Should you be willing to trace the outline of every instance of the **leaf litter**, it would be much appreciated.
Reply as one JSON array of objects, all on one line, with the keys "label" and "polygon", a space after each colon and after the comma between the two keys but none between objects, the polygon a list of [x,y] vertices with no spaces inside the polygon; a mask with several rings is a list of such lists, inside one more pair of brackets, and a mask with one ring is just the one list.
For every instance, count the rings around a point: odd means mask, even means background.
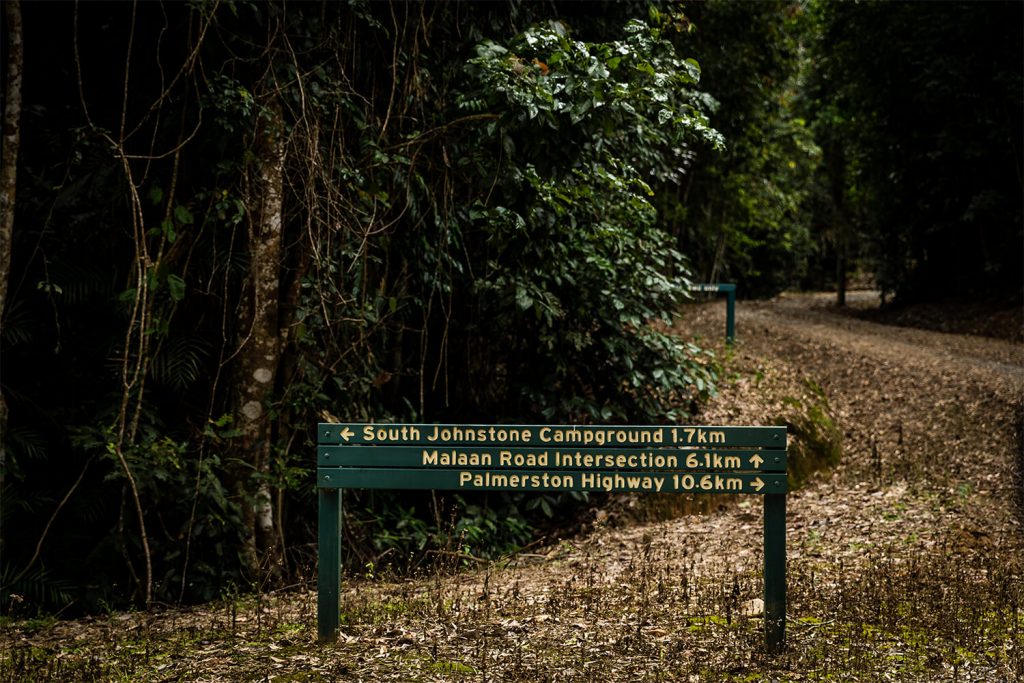
[{"label": "leaf litter", "polygon": [[770,303],[738,303],[738,344],[730,351],[721,346],[722,306],[710,303],[687,308],[684,326],[717,348],[732,379],[699,417],[706,424],[765,424],[788,420],[820,392],[842,438],[842,458],[837,466],[814,473],[788,499],[788,650],[774,658],[763,650],[761,507],[758,496],[692,498],[702,514],[684,514],[680,496],[612,496],[578,536],[480,568],[454,567],[423,580],[349,578],[342,591],[343,627],[337,644],[316,644],[316,593],[308,588],[235,598],[195,608],[175,608],[48,623],[7,624],[0,635],[0,681],[30,680],[237,681],[1010,681],[1024,678],[1024,591],[1019,430],[1024,392],[1024,349],[1016,342],[882,325],[835,310],[818,296],[787,296]]}]

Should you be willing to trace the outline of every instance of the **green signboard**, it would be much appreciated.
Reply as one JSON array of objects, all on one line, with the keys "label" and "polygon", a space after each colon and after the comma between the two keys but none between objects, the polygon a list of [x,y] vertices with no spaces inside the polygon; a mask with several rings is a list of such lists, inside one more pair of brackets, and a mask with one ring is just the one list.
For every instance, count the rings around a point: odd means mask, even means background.
[{"label": "green signboard", "polygon": [[318,469],[318,485],[322,488],[412,489],[475,491],[497,490],[526,492],[551,491],[574,491],[696,493],[748,493],[753,494],[784,493],[786,489],[786,475],[741,473],[616,471],[608,472],[484,469],[425,469],[322,467]]},{"label": "green signboard", "polygon": [[725,293],[727,297],[726,338],[727,343],[732,344],[735,338],[735,316],[736,284],[712,283],[702,283],[700,284],[692,284],[689,288],[691,292],[719,293]]},{"label": "green signboard", "polygon": [[362,447],[323,445],[318,446],[318,465],[322,467],[447,468],[486,467],[575,470],[604,469],[621,469],[657,471],[714,469],[718,470],[786,472],[786,453],[777,449],[731,448],[711,449],[683,448],[652,448],[646,449],[571,447],[518,447],[502,445],[473,444],[469,445]]},{"label": "green signboard", "polygon": [[318,598],[318,630],[321,641],[335,640],[340,617],[339,596],[341,573],[341,489],[369,489],[544,492],[567,491],[708,494],[753,494],[763,496],[765,512],[765,616],[766,642],[770,651],[778,651],[784,643],[785,613],[785,541],[786,427],[749,426],[679,426],[412,424],[318,424],[317,485],[320,503]]},{"label": "green signboard", "polygon": [[738,426],[617,426],[543,425],[372,424],[349,423],[345,424],[319,424],[318,439],[319,444],[396,446],[401,445],[455,445],[486,444],[492,446],[593,446],[624,447],[721,446],[779,448],[785,449],[786,427]]}]

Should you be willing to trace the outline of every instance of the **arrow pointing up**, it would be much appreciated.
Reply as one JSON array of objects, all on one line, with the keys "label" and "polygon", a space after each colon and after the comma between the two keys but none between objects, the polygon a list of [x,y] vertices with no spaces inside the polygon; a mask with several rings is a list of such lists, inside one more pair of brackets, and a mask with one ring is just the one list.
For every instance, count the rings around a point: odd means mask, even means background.
[{"label": "arrow pointing up", "polygon": [[758,492],[764,487],[764,482],[759,478],[761,477],[757,477],[752,481],[751,485],[754,490]]},{"label": "arrow pointing up", "polygon": [[762,457],[756,452],[750,459],[751,465],[755,468],[759,468],[764,461]]},{"label": "arrow pointing up", "polygon": [[340,433],[340,437],[347,442],[355,434],[346,426]]}]

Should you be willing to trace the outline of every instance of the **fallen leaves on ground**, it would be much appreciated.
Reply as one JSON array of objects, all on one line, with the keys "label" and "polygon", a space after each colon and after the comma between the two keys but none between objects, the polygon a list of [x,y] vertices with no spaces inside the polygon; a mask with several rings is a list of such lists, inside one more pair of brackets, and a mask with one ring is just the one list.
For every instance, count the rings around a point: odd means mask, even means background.
[{"label": "fallen leaves on ground", "polygon": [[[700,417],[705,423],[764,424],[807,387],[820,387],[843,434],[843,457],[837,468],[817,473],[788,499],[789,601],[787,651],[773,658],[763,650],[761,499],[755,496],[722,499],[717,512],[627,526],[629,500],[619,498],[582,536],[480,569],[401,581],[351,579],[343,589],[343,631],[336,644],[315,644],[315,592],[304,590],[244,597],[192,609],[177,608],[70,621],[14,624],[0,635],[0,680],[267,681],[745,681],[782,680],[1009,681],[1024,677],[1024,581],[1018,429],[1024,385],[1024,360],[1020,343],[883,326],[832,310],[820,297],[788,297],[772,303],[739,303],[736,349],[718,348],[733,379]],[[722,307],[713,303],[687,309],[686,328],[715,341],[723,328]]]}]

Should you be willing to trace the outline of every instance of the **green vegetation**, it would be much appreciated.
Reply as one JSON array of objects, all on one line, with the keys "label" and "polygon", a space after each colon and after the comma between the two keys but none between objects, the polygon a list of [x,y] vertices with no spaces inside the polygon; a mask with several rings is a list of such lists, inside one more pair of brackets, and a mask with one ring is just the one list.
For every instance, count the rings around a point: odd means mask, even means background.
[{"label": "green vegetation", "polygon": [[850,264],[863,257],[881,289],[909,302],[966,294],[1020,300],[1024,267],[1020,246],[1024,238],[1020,207],[1024,76],[1020,67],[1022,7],[1012,2],[988,2],[982,11],[970,2],[922,6],[904,3],[872,2],[856,4],[822,2],[810,5],[817,28],[811,47],[818,66],[808,75],[807,90],[815,112],[813,125],[824,159],[833,249]]},{"label": "green vegetation", "polygon": [[817,188],[814,178],[822,155],[810,128],[801,86],[813,62],[806,43],[813,30],[806,13],[793,2],[707,2],[688,7],[687,14],[694,29],[688,42],[702,67],[702,86],[714,100],[712,123],[725,139],[724,154],[701,154],[682,183],[665,191],[666,217],[685,252],[692,257],[703,281],[736,282],[741,297],[769,297],[800,282],[817,263],[813,235],[813,198]]},{"label": "green vegetation", "polygon": [[826,395],[820,386],[810,380],[804,380],[805,393],[800,396],[787,396],[782,399],[784,413],[776,418],[776,424],[785,424],[793,442],[788,450],[788,478],[791,489],[800,488],[814,471],[831,468],[838,464],[842,454],[842,432],[831,412]]},{"label": "green vegetation", "polygon": [[[692,280],[736,280],[744,297],[770,296],[793,286],[831,286],[855,271],[875,274],[882,290],[907,300],[954,292],[993,293],[1021,282],[1021,4],[772,3],[269,3],[245,1],[175,3],[4,3],[2,60],[25,77],[17,98],[5,75],[5,101],[21,146],[3,148],[0,241],[0,596],[3,615],[98,613],[121,607],[206,601],[306,580],[314,568],[313,424],[320,420],[669,423],[692,418],[719,384],[719,365],[701,345],[671,332]],[[584,496],[442,496],[356,492],[345,496],[350,571],[430,570],[454,557],[460,567],[528,545],[542,532],[574,526]],[[838,430],[819,391],[809,388],[784,416],[812,450],[795,453],[797,478],[837,457]]]},{"label": "green vegetation", "polygon": [[[58,74],[59,84],[29,78],[12,282],[16,282],[4,328],[10,422],[4,491],[3,592],[23,596],[19,610],[212,599],[233,586],[249,591],[308,574],[315,499],[308,484],[312,452],[309,428],[321,419],[541,421],[678,421],[714,389],[715,374],[700,348],[663,331],[686,296],[690,266],[658,223],[651,185],[676,177],[698,146],[720,146],[696,88],[700,68],[674,45],[673,15],[623,13],[575,29],[540,6],[486,5],[364,5],[194,4],[169,7],[59,6],[76,40],[31,32],[24,39],[34,68]],[[582,500],[580,496],[459,498],[358,493],[346,497],[354,566],[418,566],[444,553],[492,556],[530,542],[532,528]],[[112,44],[135,50],[126,64]]]}]

